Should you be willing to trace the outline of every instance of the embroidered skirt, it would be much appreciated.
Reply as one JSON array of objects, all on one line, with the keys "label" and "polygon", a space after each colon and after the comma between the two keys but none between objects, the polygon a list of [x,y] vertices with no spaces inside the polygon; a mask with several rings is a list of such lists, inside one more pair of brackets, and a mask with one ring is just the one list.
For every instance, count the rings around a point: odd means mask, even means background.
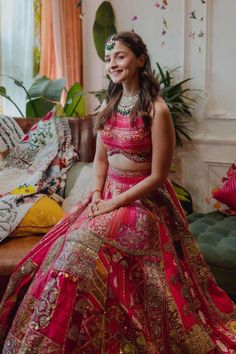
[{"label": "embroidered skirt", "polygon": [[[164,186],[145,198],[106,214],[92,218],[88,217],[87,209],[91,200],[91,195],[85,200],[81,202],[56,225],[28,255],[24,258],[11,278],[0,308],[0,342],[3,354],[83,354],[112,354],[125,353],[136,354],[177,353],[181,354],[236,353],[236,310],[234,304],[217,285],[208,268],[188,228],[187,222],[170,183],[167,181]],[[147,172],[124,172],[109,169],[103,193],[103,199],[108,199],[127,190],[147,176]]]}]

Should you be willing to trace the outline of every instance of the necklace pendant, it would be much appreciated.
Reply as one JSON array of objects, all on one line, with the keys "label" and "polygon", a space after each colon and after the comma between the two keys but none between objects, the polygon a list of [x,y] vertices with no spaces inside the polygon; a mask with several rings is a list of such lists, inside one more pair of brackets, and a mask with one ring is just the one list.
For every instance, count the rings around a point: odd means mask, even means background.
[{"label": "necklace pendant", "polygon": [[138,90],[131,94],[125,95],[124,93],[122,96],[117,106],[117,112],[123,115],[127,115],[130,114],[134,107],[138,99],[141,92],[141,89],[138,89]]}]

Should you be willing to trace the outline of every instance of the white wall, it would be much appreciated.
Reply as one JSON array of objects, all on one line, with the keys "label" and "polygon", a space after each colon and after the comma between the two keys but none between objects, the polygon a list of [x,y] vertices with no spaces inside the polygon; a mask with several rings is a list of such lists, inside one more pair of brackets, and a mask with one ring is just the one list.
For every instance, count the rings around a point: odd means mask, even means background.
[{"label": "white wall", "polygon": [[[178,79],[190,77],[194,78],[190,83],[190,87],[203,90],[199,93],[199,103],[194,113],[196,118],[192,142],[185,144],[185,148],[177,154],[182,163],[184,172],[183,179],[184,186],[191,192],[193,198],[195,211],[204,211],[209,210],[205,200],[215,182],[224,174],[227,166],[236,159],[236,113],[235,84],[235,74],[234,70],[236,54],[236,46],[234,37],[236,32],[236,23],[235,19],[236,7],[236,0],[226,0],[222,6],[222,0],[207,0],[204,5],[202,1],[190,0],[182,0],[168,1],[169,5],[166,10],[161,10],[155,7],[156,0],[112,0],[112,5],[115,13],[117,30],[130,30],[134,24],[135,31],[141,35],[148,46],[153,65],[157,61],[163,66],[171,67],[181,65],[178,75]],[[94,46],[92,34],[92,27],[97,7],[102,3],[98,0],[87,0],[83,2],[84,70],[84,79],[86,91],[101,89],[104,85],[104,65],[98,57]],[[161,36],[163,16],[167,21],[168,28],[165,36]],[[195,10],[197,19],[190,19],[188,12]],[[89,106],[91,111],[96,103],[90,95]],[[195,39],[190,38],[187,34],[195,31]],[[198,35],[201,30],[205,33],[202,39]],[[139,18],[133,23],[131,19],[135,15]],[[165,44],[161,45],[164,40]]]}]

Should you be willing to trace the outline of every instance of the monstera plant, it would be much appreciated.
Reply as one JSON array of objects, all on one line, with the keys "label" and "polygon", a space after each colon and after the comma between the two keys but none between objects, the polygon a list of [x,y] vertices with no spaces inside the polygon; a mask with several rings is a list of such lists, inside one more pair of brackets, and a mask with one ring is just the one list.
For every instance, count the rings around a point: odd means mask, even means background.
[{"label": "monstera plant", "polygon": [[[71,88],[67,91],[65,88],[65,79],[63,78],[55,80],[51,80],[44,76],[36,78],[31,87],[27,91],[22,81],[9,76],[8,77],[9,79],[14,81],[15,85],[24,90],[26,95],[26,107],[25,112],[27,117],[42,117],[55,107],[58,116],[80,117],[85,115],[85,99],[83,89],[83,87],[78,83],[73,84]],[[8,94],[4,86],[0,86],[0,95],[11,102],[19,112],[21,116],[25,116],[16,103]],[[65,104],[63,108],[60,102],[64,89],[66,92]]]}]

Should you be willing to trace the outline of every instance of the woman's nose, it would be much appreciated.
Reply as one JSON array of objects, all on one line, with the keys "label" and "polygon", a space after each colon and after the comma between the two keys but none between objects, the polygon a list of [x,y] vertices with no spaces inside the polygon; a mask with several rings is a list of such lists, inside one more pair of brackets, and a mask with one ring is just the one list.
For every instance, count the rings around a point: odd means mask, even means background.
[{"label": "woman's nose", "polygon": [[110,67],[113,68],[117,66],[117,64],[116,59],[111,59],[110,63]]}]

